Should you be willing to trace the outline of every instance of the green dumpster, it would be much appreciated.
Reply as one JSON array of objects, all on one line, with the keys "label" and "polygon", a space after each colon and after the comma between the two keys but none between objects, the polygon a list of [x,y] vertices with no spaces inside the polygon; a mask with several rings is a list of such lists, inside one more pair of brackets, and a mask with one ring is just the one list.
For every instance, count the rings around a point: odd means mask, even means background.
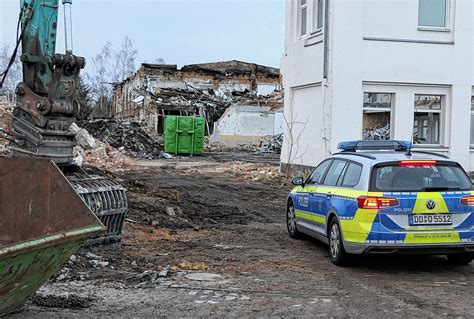
[{"label": "green dumpster", "polygon": [[205,118],[192,116],[166,116],[164,123],[164,142],[165,152],[175,154],[179,154],[200,155],[204,153]]}]

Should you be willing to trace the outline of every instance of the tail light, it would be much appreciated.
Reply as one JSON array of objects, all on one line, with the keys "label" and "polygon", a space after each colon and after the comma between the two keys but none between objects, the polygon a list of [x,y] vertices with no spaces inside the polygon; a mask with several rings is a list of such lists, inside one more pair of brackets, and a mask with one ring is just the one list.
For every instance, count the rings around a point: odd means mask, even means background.
[{"label": "tail light", "polygon": [[474,207],[474,196],[470,195],[471,196],[465,196],[461,198],[461,204],[466,206],[473,207]]},{"label": "tail light", "polygon": [[401,166],[429,166],[436,165],[438,161],[434,160],[403,160],[405,161],[400,161],[399,164]]},{"label": "tail light", "polygon": [[395,198],[386,197],[368,196],[361,196],[357,198],[359,208],[368,209],[381,209],[393,207],[399,205],[399,201]]}]

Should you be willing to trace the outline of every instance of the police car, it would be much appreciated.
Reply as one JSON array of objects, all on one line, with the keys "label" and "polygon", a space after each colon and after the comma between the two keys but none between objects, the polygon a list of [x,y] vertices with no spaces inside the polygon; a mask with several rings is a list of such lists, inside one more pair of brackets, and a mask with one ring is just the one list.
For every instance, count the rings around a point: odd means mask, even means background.
[{"label": "police car", "polygon": [[445,254],[450,262],[456,264],[469,264],[474,256],[474,191],[470,178],[458,163],[440,154],[411,150],[412,144],[406,141],[351,141],[339,143],[338,149],[342,151],[333,155],[318,165],[306,179],[298,176],[292,180],[294,187],[287,200],[287,226],[290,237],[297,238],[303,233],[321,240],[329,245],[330,258],[335,265],[347,265],[351,254]]}]

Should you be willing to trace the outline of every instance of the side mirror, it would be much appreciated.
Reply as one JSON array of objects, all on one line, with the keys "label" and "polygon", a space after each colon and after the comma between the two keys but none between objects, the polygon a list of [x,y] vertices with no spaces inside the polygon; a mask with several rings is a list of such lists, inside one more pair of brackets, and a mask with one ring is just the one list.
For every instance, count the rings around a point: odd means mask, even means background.
[{"label": "side mirror", "polygon": [[296,177],[292,179],[292,184],[295,186],[304,186],[304,178],[302,177]]}]

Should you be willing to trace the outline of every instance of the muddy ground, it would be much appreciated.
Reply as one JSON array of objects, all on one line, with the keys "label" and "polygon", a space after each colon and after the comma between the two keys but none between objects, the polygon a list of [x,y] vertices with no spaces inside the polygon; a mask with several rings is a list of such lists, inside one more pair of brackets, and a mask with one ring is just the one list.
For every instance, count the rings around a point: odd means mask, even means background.
[{"label": "muddy ground", "polygon": [[248,317],[274,316],[281,317],[355,316],[360,317],[470,317],[474,310],[474,266],[450,266],[444,257],[374,257],[357,259],[353,267],[340,269],[330,262],[326,246],[312,239],[294,240],[287,236],[285,222],[285,199],[290,185],[274,174],[277,161],[271,158],[246,154],[217,154],[202,158],[141,162],[133,169],[115,176],[129,189],[130,211],[125,224],[123,244],[121,251],[94,251],[95,255],[83,253],[73,256],[70,261],[15,317],[92,317],[103,316],[148,317],[152,316],[181,317],[211,316]]}]

